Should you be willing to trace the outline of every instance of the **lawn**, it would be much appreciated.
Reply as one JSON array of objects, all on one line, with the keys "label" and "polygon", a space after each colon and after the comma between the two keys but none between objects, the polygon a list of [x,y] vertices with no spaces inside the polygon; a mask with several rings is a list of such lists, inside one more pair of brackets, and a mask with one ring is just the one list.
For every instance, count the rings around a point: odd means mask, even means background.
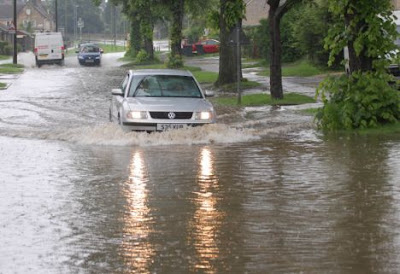
[{"label": "lawn", "polygon": [[1,64],[0,67],[0,74],[18,74],[23,72],[24,68],[24,66],[19,64]]},{"label": "lawn", "polygon": [[[242,102],[241,106],[251,106],[274,105],[296,105],[308,103],[316,103],[315,99],[311,98],[311,97],[296,93],[288,93],[284,95],[284,99],[278,100],[272,99],[269,94],[264,93],[262,94],[251,94],[242,96],[241,100]],[[217,104],[226,105],[231,105],[229,106],[237,105],[237,97],[218,97],[211,100]]]},{"label": "lawn", "polygon": [[118,52],[122,52],[126,51],[126,47],[125,46],[115,45],[115,46],[112,44],[96,44],[105,51],[103,52],[106,53],[111,53]]},{"label": "lawn", "polygon": [[[288,77],[292,76],[303,77],[307,77],[312,76],[319,75],[329,72],[324,69],[321,69],[310,63],[307,61],[304,60],[300,61],[288,64],[283,64],[282,67],[282,76],[286,76]],[[270,74],[270,70],[271,69],[267,68],[266,69],[258,73],[259,75],[264,76],[269,76]]]},{"label": "lawn", "polygon": [[0,82],[0,89],[4,89],[7,85],[4,83]]},{"label": "lawn", "polygon": [[0,55],[0,60],[4,60],[11,59],[11,56],[4,55]]}]

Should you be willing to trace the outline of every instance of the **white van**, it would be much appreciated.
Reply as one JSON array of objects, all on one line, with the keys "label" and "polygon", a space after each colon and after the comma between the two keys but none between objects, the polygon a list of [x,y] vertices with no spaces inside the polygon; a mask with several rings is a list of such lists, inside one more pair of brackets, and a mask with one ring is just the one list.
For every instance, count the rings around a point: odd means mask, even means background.
[{"label": "white van", "polygon": [[36,33],[35,36],[34,54],[35,54],[36,64],[39,68],[43,64],[56,63],[62,65],[64,62],[64,44],[61,32],[44,32],[42,33]]}]

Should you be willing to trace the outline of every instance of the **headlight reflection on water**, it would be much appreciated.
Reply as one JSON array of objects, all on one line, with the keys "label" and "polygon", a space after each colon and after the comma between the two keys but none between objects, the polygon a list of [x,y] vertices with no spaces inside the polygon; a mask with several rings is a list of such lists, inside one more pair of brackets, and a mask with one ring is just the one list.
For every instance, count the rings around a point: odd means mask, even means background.
[{"label": "headlight reflection on water", "polygon": [[148,192],[147,188],[148,176],[147,170],[144,161],[142,152],[135,152],[132,157],[130,167],[130,172],[128,186],[126,193],[128,203],[124,218],[124,234],[123,245],[124,257],[126,261],[126,265],[130,268],[138,271],[141,273],[145,273],[150,271],[152,259],[155,255],[155,250],[149,240],[149,236],[152,230],[151,225],[152,220],[150,214],[150,209],[148,205]]},{"label": "headlight reflection on water", "polygon": [[191,227],[191,232],[193,235],[190,240],[194,246],[197,256],[195,268],[197,270],[201,269],[213,272],[212,261],[219,256],[220,251],[217,244],[218,240],[221,221],[223,217],[223,213],[217,209],[218,200],[217,197],[217,193],[219,186],[218,178],[215,173],[213,156],[211,150],[206,147],[201,150],[199,161],[199,169],[197,181],[199,186],[199,190],[196,194],[194,202],[196,207]]}]

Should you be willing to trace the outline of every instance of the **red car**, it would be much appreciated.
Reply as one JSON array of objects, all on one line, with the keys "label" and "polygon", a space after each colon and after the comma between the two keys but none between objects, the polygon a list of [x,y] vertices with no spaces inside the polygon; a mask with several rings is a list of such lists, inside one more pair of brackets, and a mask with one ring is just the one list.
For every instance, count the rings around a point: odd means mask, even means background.
[{"label": "red car", "polygon": [[194,52],[198,52],[197,51],[196,45],[203,45],[203,49],[204,53],[214,53],[219,52],[219,46],[220,42],[214,39],[208,39],[197,42],[197,43],[192,45],[192,49]]}]

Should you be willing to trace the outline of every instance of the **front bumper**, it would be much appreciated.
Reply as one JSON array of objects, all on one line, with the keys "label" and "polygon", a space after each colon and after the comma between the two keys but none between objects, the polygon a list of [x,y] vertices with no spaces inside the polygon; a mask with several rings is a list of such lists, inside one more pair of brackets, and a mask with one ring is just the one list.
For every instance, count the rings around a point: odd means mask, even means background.
[{"label": "front bumper", "polygon": [[193,123],[192,121],[187,123],[183,122],[177,123],[166,123],[168,122],[161,123],[153,123],[123,122],[122,125],[124,130],[133,131],[164,131],[162,130],[158,130],[157,127],[158,124],[164,124],[179,125],[183,125],[187,127],[193,127],[202,126],[211,123],[198,122],[200,123]]}]

